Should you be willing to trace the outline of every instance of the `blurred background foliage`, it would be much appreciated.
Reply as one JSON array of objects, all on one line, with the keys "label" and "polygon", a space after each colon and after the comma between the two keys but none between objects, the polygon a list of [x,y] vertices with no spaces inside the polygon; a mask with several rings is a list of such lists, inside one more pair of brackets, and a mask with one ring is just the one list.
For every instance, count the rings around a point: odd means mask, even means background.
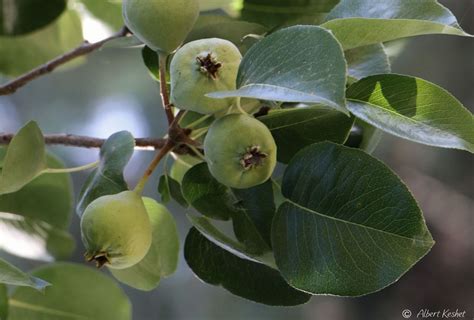
[{"label": "blurred background foliage", "polygon": [[[374,155],[387,163],[408,185],[423,210],[429,227],[437,243],[429,255],[412,269],[396,284],[378,293],[361,298],[349,299],[322,296],[313,298],[307,305],[294,308],[274,308],[248,302],[220,289],[202,283],[195,278],[181,256],[179,270],[173,277],[163,280],[159,288],[148,294],[124,287],[133,304],[134,319],[327,319],[335,320],[350,319],[401,319],[401,310],[410,309],[414,312],[424,308],[435,310],[447,308],[465,310],[473,316],[474,276],[474,220],[474,181],[473,158],[468,152],[432,148],[385,135]],[[161,136],[166,132],[166,120],[160,104],[158,85],[149,76],[138,48],[120,49],[107,47],[88,56],[85,62],[75,67],[71,66],[33,82],[14,95],[0,97],[0,132],[14,132],[29,120],[36,120],[45,133],[71,133],[105,138],[117,131],[128,130],[136,137]],[[474,107],[474,41],[468,38],[437,35],[418,37],[391,45],[392,49],[403,49],[393,61],[393,72],[422,77],[447,89],[472,111]],[[83,21],[82,29],[74,21],[65,26],[61,16],[57,22],[63,26],[52,25],[38,32],[54,32],[53,41],[63,40],[66,47],[77,44],[77,39],[64,39],[60,36],[68,27],[89,41],[99,40],[122,25],[116,18],[117,4],[109,4],[93,0],[82,0],[86,6],[79,6]],[[26,63],[10,74],[25,71],[39,60],[56,55],[47,44],[26,50],[22,47],[12,48],[7,46],[7,39],[0,37],[0,66],[14,64],[2,57],[3,50],[18,50],[18,59]],[[474,34],[474,2],[470,0],[440,1],[454,12],[466,32]],[[97,160],[98,151],[53,146],[52,150],[70,166],[76,166]],[[149,152],[136,152],[126,171],[127,181],[133,186],[153,155]],[[189,228],[184,210],[172,203],[170,208],[177,220],[182,242]],[[83,263],[78,217],[74,215],[71,231],[75,236],[78,244],[72,260]],[[8,256],[8,260],[25,270],[37,267],[40,263]],[[87,173],[74,174],[74,186],[77,195]],[[146,194],[158,200],[157,183],[149,184]],[[215,0],[205,2],[210,7],[223,1]],[[244,15],[251,19],[252,13],[244,10]],[[106,21],[106,25],[97,20],[97,16]],[[232,8],[233,3],[224,1]],[[2,83],[8,79],[0,77]],[[330,6],[330,0],[324,4]]]}]

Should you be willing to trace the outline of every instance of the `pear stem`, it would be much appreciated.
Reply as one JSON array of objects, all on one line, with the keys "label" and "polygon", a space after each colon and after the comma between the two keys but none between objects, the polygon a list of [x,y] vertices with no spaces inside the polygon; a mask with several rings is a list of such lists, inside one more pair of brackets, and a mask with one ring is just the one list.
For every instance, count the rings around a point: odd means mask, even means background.
[{"label": "pear stem", "polygon": [[139,181],[136,186],[134,190],[134,192],[140,195],[142,194],[145,186],[147,182],[162,159],[175,147],[175,143],[169,140],[168,140],[164,147],[158,152],[156,156],[150,164],[146,170],[143,176]]},{"label": "pear stem", "polygon": [[214,115],[206,115],[202,117],[191,123],[186,126],[187,129],[192,129],[199,125],[200,124],[204,122],[213,116]]},{"label": "pear stem", "polygon": [[160,52],[158,53],[159,65],[160,87],[160,92],[163,106],[165,110],[169,125],[173,124],[174,116],[171,107],[168,90],[166,77],[167,71],[167,63],[168,55]]}]

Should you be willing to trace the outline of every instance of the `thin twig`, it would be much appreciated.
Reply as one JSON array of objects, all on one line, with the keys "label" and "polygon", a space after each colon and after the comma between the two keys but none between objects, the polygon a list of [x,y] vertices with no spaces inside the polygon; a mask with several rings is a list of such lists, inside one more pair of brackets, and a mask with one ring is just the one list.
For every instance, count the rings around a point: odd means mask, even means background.
[{"label": "thin twig", "polygon": [[125,26],[121,30],[109,37],[101,41],[94,43],[90,43],[86,41],[74,49],[30,71],[0,87],[0,96],[5,95],[12,94],[22,87],[33,80],[54,70],[58,67],[74,59],[92,52],[102,47],[105,43],[118,38],[124,37],[130,32]]},{"label": "thin twig", "polygon": [[145,186],[147,182],[161,161],[168,153],[172,151],[175,146],[174,142],[168,140],[164,146],[157,154],[146,170],[142,178],[140,179],[135,188],[134,191],[139,194],[142,194]]},{"label": "thin twig", "polygon": [[[75,135],[67,134],[51,134],[44,136],[46,144],[51,145],[61,145],[74,147],[91,148],[99,148],[103,145],[106,140],[104,139],[92,137]],[[166,143],[166,139],[148,138],[136,138],[136,147],[159,149],[163,148]],[[10,143],[14,135],[15,134],[4,134],[0,133],[0,145],[5,145]]]}]

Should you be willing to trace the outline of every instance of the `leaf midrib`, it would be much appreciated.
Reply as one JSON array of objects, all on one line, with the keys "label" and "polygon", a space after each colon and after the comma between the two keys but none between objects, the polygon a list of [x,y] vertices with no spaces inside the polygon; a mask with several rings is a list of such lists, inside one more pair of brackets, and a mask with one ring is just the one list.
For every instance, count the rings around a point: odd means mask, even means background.
[{"label": "leaf midrib", "polygon": [[302,209],[302,210],[322,217],[328,219],[341,223],[352,225],[357,227],[362,228],[368,229],[373,231],[393,236],[407,240],[419,242],[431,246],[434,244],[434,240],[425,240],[412,238],[397,234],[374,228],[369,226],[363,225],[353,222],[344,220],[331,216],[323,214],[305,207],[287,198],[285,201],[286,202],[293,205],[298,208]]},{"label": "leaf midrib", "polygon": [[[270,128],[270,131],[278,130],[293,126],[300,125],[305,123],[322,119],[322,118],[334,116],[334,114],[326,113],[328,114],[324,114],[312,117],[296,122],[292,122],[292,123]],[[258,119],[263,122],[266,120],[271,121],[271,113],[267,118],[262,117],[262,118]]]},{"label": "leaf midrib", "polygon": [[[418,126],[423,126],[432,130],[444,133],[444,134],[448,134],[453,137],[465,141],[467,144],[472,145],[472,143],[463,137],[444,130],[438,128],[416,119],[411,118],[392,110],[383,107],[372,103],[367,101],[364,101],[352,98],[348,98],[347,100],[350,101],[363,104],[366,105],[385,111],[395,117],[398,117],[415,124]],[[348,109],[352,112],[352,111],[349,103]],[[385,129],[381,128],[379,128],[383,130]]]}]

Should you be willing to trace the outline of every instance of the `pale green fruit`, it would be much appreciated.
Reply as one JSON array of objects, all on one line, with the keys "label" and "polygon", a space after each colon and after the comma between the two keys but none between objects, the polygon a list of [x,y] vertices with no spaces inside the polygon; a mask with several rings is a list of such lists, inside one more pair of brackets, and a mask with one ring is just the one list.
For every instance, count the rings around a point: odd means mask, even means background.
[{"label": "pale green fruit", "polygon": [[209,93],[219,91],[235,90],[238,71],[242,56],[238,49],[233,43],[222,39],[213,38],[199,40],[188,43],[178,50],[172,60],[170,68],[171,80],[171,98],[174,105],[180,109],[193,111],[204,114],[211,114],[223,111],[227,109],[231,106],[235,99],[231,98],[227,99],[213,99],[205,96]]},{"label": "pale green fruit", "polygon": [[95,261],[99,267],[105,265],[111,268],[120,269],[127,268],[134,265],[144,258],[150,247],[152,239],[152,233],[151,226],[147,212],[140,196],[136,193],[132,191],[126,191],[118,194],[103,196],[90,203],[84,212],[81,221],[81,229],[82,239],[86,249],[86,258],[90,261]]},{"label": "pale green fruit", "polygon": [[126,25],[133,33],[138,38],[153,50],[168,54],[174,52],[182,43],[192,29],[199,15],[199,0],[123,0],[123,15]]},{"label": "pale green fruit", "polygon": [[205,139],[204,146],[205,155],[209,169],[214,178],[224,185],[234,188],[240,189],[249,188],[263,183],[270,178],[276,165],[277,147],[269,129],[262,123],[256,119],[247,115],[239,114],[232,114],[223,117],[213,123]]}]

